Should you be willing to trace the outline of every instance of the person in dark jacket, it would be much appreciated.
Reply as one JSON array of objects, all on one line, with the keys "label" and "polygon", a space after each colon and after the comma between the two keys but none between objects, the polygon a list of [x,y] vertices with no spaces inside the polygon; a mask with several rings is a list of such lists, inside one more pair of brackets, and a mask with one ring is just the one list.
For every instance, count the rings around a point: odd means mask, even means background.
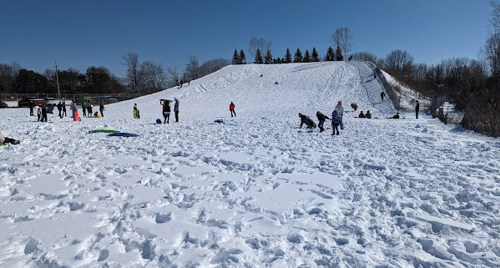
[{"label": "person in dark jacket", "polygon": [[60,101],[57,105],[57,106],[59,113],[59,117],[62,118],[62,104]]},{"label": "person in dark jacket", "polygon": [[41,113],[42,117],[41,115],[41,122],[47,122],[47,108],[45,104],[42,104]]},{"label": "person in dark jacket", "polygon": [[340,116],[338,114],[337,110],[334,110],[332,113],[332,121],[333,133],[330,135],[339,135],[339,126],[341,122]]},{"label": "person in dark jacket", "polygon": [[100,111],[101,117],[105,117],[103,115],[104,107],[104,103],[101,101],[99,105],[99,109]]},{"label": "person in dark jacket", "polygon": [[29,101],[29,105],[28,103],[30,111],[30,116],[34,116],[34,106],[35,106],[33,101]]},{"label": "person in dark jacket", "polygon": [[323,125],[326,119],[330,119],[330,118],[326,116],[319,111],[317,111],[316,115],[318,119],[319,123],[318,124],[319,129],[320,127],[320,132],[323,132],[325,129],[324,130]]},{"label": "person in dark jacket", "polygon": [[419,102],[417,99],[415,109],[416,119],[418,119],[419,110],[420,104],[419,106]]},{"label": "person in dark jacket", "polygon": [[19,144],[20,142],[19,140],[11,139],[13,138],[4,137],[2,133],[0,133],[0,144],[8,143],[12,144],[16,145],[14,144]]},{"label": "person in dark jacket", "polygon": [[368,110],[365,115],[365,116],[367,119],[371,119],[372,116],[369,110]]},{"label": "person in dark jacket", "polygon": [[179,109],[179,100],[176,98],[174,98],[175,103],[174,105],[175,121],[176,122],[178,122],[179,118],[178,119]]},{"label": "person in dark jacket", "polygon": [[308,128],[315,128],[316,126],[316,125],[310,117],[306,115],[299,113],[299,116],[301,120],[300,127],[299,127],[300,129],[303,125],[304,123],[307,127]]},{"label": "person in dark jacket", "polygon": [[381,99],[383,102],[385,95],[385,93],[382,91],[380,95],[381,95]]},{"label": "person in dark jacket", "polygon": [[162,106],[162,111],[164,119],[164,124],[167,123],[167,124],[169,123],[169,119],[171,110],[170,105],[170,101],[168,100],[163,100],[159,102]]}]

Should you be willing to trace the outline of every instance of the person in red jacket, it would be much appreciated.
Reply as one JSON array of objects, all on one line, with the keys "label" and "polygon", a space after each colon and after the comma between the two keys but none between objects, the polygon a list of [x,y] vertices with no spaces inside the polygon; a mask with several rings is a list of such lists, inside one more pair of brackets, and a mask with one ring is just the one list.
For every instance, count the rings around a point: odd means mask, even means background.
[{"label": "person in red jacket", "polygon": [[235,110],[235,104],[232,102],[231,101],[229,108],[229,109],[231,113],[231,117],[233,117],[233,113],[235,118],[236,116],[236,114],[234,108]]}]

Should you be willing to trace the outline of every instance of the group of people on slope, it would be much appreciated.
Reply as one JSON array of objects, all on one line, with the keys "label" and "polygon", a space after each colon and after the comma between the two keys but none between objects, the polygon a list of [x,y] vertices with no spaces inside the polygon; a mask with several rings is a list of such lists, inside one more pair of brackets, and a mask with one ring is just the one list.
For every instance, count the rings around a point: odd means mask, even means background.
[{"label": "group of people on slope", "polygon": [[[332,126],[333,128],[333,133],[330,135],[340,135],[339,126],[342,131],[344,129],[343,120],[344,109],[340,100],[338,102],[332,114],[331,118],[328,117],[319,111],[316,112],[316,115],[319,122],[318,125],[321,133],[325,130],[323,126],[326,119],[331,119]],[[305,124],[309,128],[316,128],[316,124],[309,116],[299,113],[299,117],[301,121],[299,128],[301,128]]]},{"label": "group of people on slope", "polygon": [[[164,99],[160,99],[160,105],[162,105],[162,114],[164,119],[163,122],[165,124],[169,124],[171,111],[170,102],[172,101]],[[176,98],[174,98],[174,107],[173,109],[175,117],[175,123],[179,122],[180,101]],[[133,115],[134,119],[139,119],[140,117],[140,112],[137,106],[137,103],[134,103],[133,110]],[[232,101],[229,106],[231,117],[236,117],[235,106],[235,105]],[[158,122],[161,123],[161,120]]]},{"label": "group of people on slope", "polygon": [[[162,114],[164,118],[163,124],[164,123],[169,123],[171,110],[170,105],[171,100],[160,100],[160,105],[162,105]],[[178,122],[179,120],[179,106],[180,104],[178,99],[176,98],[174,98],[174,106],[175,122]],[[136,108],[136,106],[135,105],[134,108],[134,112]]]}]

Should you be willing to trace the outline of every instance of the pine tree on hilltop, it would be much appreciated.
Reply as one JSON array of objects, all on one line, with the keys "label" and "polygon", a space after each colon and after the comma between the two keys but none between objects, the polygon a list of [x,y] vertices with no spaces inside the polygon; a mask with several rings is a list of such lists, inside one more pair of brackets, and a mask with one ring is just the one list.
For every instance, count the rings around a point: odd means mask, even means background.
[{"label": "pine tree on hilltop", "polygon": [[240,61],[240,60],[237,50],[235,49],[232,60],[232,64],[234,65],[242,63]]},{"label": "pine tree on hilltop", "polygon": [[319,62],[319,60],[320,62],[318,53],[315,48],[315,46],[312,51],[312,57],[311,61],[314,62]]},{"label": "pine tree on hilltop", "polygon": [[336,61],[343,61],[344,58],[342,54],[342,51],[339,45],[337,45],[336,54],[335,52],[336,57]]},{"label": "pine tree on hilltop", "polygon": [[303,62],[302,61],[302,54],[299,48],[298,47],[294,56],[294,61],[292,62],[297,63]]},{"label": "pine tree on hilltop", "polygon": [[268,49],[265,56],[264,60],[265,64],[271,64],[273,61],[272,55],[270,49]]},{"label": "pine tree on hilltop", "polygon": [[246,58],[244,53],[243,50],[240,50],[240,56],[239,54],[240,64],[246,64]]},{"label": "pine tree on hilltop", "polygon": [[255,57],[255,63],[258,64],[262,64],[263,60],[262,53],[261,55],[260,49],[257,49]]},{"label": "pine tree on hilltop", "polygon": [[311,62],[311,58],[308,50],[306,50],[304,54],[303,61],[304,62]]},{"label": "pine tree on hilltop", "polygon": [[334,61],[335,59],[335,53],[332,47],[330,46],[327,51],[325,58],[325,61]]},{"label": "pine tree on hilltop", "polygon": [[285,57],[283,61],[283,63],[290,63],[292,62],[292,58],[291,54],[289,50],[289,48],[287,48]]}]

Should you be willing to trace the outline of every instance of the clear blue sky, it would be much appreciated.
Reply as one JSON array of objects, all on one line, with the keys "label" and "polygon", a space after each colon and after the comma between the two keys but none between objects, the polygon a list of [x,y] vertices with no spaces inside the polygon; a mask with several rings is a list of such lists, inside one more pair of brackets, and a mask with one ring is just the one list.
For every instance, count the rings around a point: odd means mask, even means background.
[{"label": "clear blue sky", "polygon": [[182,73],[190,56],[196,56],[201,63],[214,58],[224,58],[231,59],[234,49],[243,49],[248,54],[249,40],[253,36],[272,42],[273,57],[283,57],[288,46],[293,53],[298,47],[303,51],[316,47],[322,58],[331,44],[331,36],[338,27],[348,27],[353,35],[352,53],[367,51],[382,59],[391,51],[397,49],[406,50],[414,56],[416,63],[437,64],[444,59],[456,57],[478,58],[478,53],[486,41],[491,8],[487,0],[380,0],[376,1],[352,0],[313,0],[309,1],[289,0],[181,0],[177,1],[143,0],[0,0],[0,63],[9,64],[16,61],[24,68],[42,73],[57,61],[60,70],[74,68],[84,72],[90,66],[105,66],[116,76],[123,77],[126,70],[122,57],[125,53],[137,53],[140,62],[149,61],[160,64],[165,68],[175,68]]}]

